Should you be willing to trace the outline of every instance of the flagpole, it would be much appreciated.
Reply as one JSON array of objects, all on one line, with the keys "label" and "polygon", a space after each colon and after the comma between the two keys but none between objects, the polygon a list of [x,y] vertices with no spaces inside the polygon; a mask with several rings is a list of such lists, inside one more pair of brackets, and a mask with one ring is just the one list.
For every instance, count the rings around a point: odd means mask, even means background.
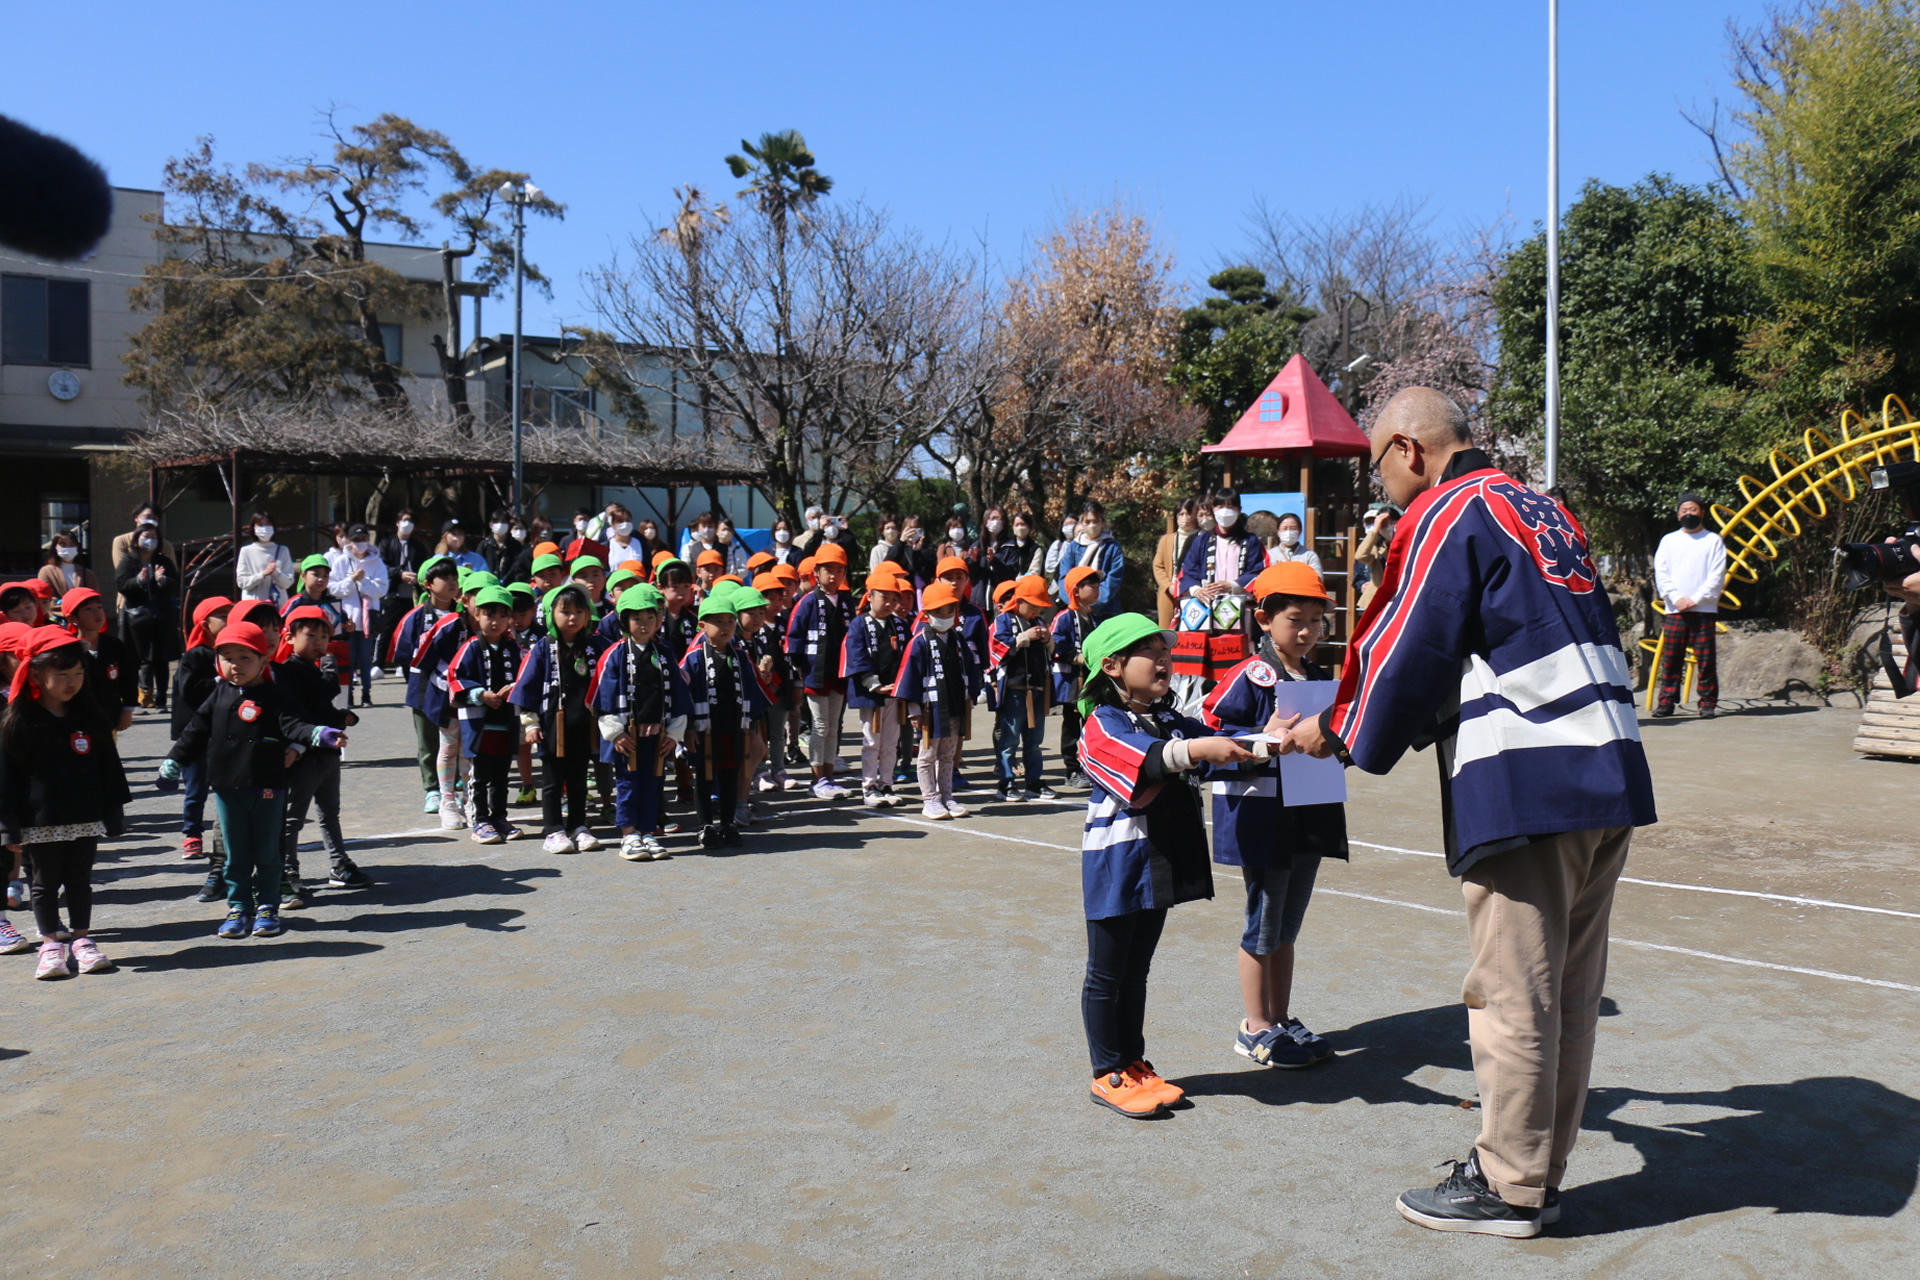
[{"label": "flagpole", "polygon": [[1546,486],[1551,490],[1558,482],[1560,407],[1560,329],[1559,318],[1560,262],[1558,45],[1558,0],[1548,0],[1548,132],[1546,248],[1547,268],[1545,338],[1545,431],[1544,462]]}]

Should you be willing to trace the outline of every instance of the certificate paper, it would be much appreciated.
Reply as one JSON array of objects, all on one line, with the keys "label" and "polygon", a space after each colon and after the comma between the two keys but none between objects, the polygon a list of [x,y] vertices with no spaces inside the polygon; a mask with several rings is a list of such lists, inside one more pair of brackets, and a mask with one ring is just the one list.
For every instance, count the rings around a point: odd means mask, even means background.
[{"label": "certificate paper", "polygon": [[[1279,757],[1283,805],[1288,806],[1346,802],[1345,768],[1336,758],[1319,759],[1297,752]],[[1315,717],[1331,705],[1337,687],[1336,681],[1294,681],[1280,680],[1273,687],[1276,710],[1284,719],[1298,713],[1304,718]]]}]

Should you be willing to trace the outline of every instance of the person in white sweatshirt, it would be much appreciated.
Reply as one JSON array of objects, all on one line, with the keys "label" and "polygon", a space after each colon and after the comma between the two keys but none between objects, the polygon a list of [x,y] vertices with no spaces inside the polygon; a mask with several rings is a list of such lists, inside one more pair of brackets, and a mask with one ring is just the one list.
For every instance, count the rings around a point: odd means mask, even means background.
[{"label": "person in white sweatshirt", "polygon": [[1657,682],[1655,717],[1672,717],[1680,695],[1689,646],[1698,661],[1695,679],[1700,718],[1711,719],[1716,715],[1718,692],[1715,643],[1718,601],[1727,580],[1727,553],[1720,535],[1704,528],[1705,504],[1696,494],[1681,494],[1676,508],[1680,527],[1666,535],[1659,544],[1654,563],[1656,588],[1665,608],[1661,664],[1655,677]]},{"label": "person in white sweatshirt", "polygon": [[240,547],[235,566],[237,592],[242,599],[265,600],[278,606],[286,599],[295,579],[293,559],[287,548],[273,541],[275,529],[271,516],[265,512],[255,512],[250,520],[254,540]]},{"label": "person in white sweatshirt", "polygon": [[[357,523],[348,528],[346,546],[326,553],[330,566],[328,594],[340,603],[345,620],[344,637],[348,645],[351,671],[361,684],[361,706],[370,706],[374,648],[373,636],[378,626],[380,605],[390,586],[386,564],[374,546],[367,525]],[[353,700],[349,689],[349,706]]]}]

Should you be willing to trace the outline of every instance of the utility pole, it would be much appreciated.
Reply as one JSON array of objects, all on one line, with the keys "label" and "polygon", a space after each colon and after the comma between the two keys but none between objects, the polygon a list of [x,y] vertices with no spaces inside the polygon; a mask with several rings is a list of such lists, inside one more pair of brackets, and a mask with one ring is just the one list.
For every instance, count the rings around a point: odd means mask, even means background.
[{"label": "utility pole", "polygon": [[524,505],[523,425],[520,392],[522,378],[524,212],[526,204],[541,198],[542,192],[528,181],[517,187],[509,181],[499,189],[500,197],[513,207],[514,219],[513,301],[514,305],[513,337],[510,360],[510,385],[509,390],[512,457],[511,505],[515,514],[524,520],[527,516]]},{"label": "utility pole", "polygon": [[1548,127],[1546,248],[1547,272],[1545,354],[1545,431],[1544,460],[1546,487],[1551,490],[1558,482],[1560,407],[1560,331],[1559,316],[1560,264],[1558,44],[1558,0],[1548,0]]}]

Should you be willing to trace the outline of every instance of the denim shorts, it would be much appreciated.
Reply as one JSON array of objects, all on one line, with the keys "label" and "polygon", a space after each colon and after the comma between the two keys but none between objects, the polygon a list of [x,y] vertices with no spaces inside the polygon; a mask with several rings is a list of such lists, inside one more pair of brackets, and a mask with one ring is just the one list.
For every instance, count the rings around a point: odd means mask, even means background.
[{"label": "denim shorts", "polygon": [[1247,895],[1246,922],[1240,947],[1249,954],[1259,956],[1271,955],[1280,946],[1293,944],[1299,934],[1321,861],[1318,855],[1295,855],[1289,868],[1242,867]]}]

